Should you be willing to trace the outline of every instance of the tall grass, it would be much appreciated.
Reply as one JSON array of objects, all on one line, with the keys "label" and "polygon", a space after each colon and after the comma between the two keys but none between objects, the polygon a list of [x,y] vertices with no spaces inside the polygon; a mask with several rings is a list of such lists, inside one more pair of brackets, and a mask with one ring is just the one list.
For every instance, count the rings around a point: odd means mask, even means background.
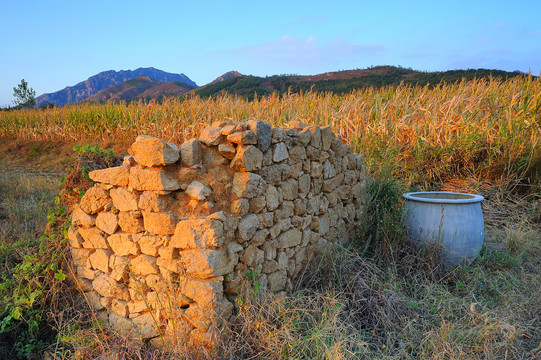
[{"label": "tall grass", "polygon": [[541,79],[524,76],[508,80],[482,79],[440,85],[432,87],[404,86],[359,90],[344,95],[310,92],[266,96],[250,102],[236,96],[224,94],[215,98],[203,99],[196,96],[185,99],[169,98],[160,103],[144,102],[96,104],[85,103],[51,109],[0,111],[0,136],[35,139],[81,142],[94,141],[131,143],[139,133],[153,135],[177,143],[198,134],[201,129],[217,119],[240,121],[252,118],[262,119],[276,125],[282,125],[294,120],[321,125],[329,125],[359,152],[365,156],[366,163],[374,168],[385,159],[389,159],[397,174],[410,182],[441,182],[457,177],[482,177],[494,180],[526,171],[540,154],[541,122]]}]

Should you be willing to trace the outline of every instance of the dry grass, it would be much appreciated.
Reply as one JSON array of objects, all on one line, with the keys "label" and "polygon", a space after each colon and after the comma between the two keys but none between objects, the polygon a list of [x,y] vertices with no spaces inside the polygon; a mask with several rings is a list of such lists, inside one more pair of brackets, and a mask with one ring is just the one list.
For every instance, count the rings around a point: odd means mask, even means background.
[{"label": "dry grass", "polygon": [[442,84],[433,88],[404,86],[359,90],[345,95],[321,94],[312,92],[262,97],[252,103],[235,96],[223,95],[210,99],[195,97],[184,100],[169,98],[160,103],[81,104],[49,109],[8,111],[0,112],[0,136],[85,143],[92,141],[131,143],[138,134],[148,134],[179,143],[188,138],[198,135],[201,129],[217,119],[230,119],[238,122],[255,117],[279,126],[295,120],[322,125],[329,125],[366,158],[366,163],[374,169],[384,160],[388,159],[399,176],[407,183],[444,183],[450,179],[467,177],[497,181],[534,168],[538,174],[541,167],[540,157],[541,121],[541,79],[524,76],[505,81],[495,80],[477,80],[452,84]]},{"label": "dry grass", "polygon": [[[17,253],[16,258],[22,258],[28,249],[25,244],[36,240],[42,234],[46,221],[46,217],[49,209],[53,204],[54,197],[60,189],[60,182],[58,178],[50,176],[39,176],[20,173],[10,173],[0,172],[0,247],[5,255],[9,252]],[[0,271],[8,270],[14,265],[9,261],[13,256],[2,256],[4,262]]]}]

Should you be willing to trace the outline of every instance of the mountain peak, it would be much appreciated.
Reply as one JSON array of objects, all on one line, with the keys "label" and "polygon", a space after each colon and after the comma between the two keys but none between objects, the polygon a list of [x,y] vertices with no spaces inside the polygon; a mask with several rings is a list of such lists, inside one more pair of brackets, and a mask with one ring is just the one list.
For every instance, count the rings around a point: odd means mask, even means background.
[{"label": "mountain peak", "polygon": [[207,85],[218,83],[222,81],[230,79],[230,78],[242,76],[242,74],[236,71],[229,71],[220,76],[210,83]]},{"label": "mountain peak", "polygon": [[137,78],[142,75],[157,82],[162,83],[177,81],[185,84],[191,88],[197,87],[197,84],[183,74],[176,74],[170,73],[151,67],[147,68],[139,68],[135,70],[122,70],[118,71],[112,70],[103,71],[73,86],[69,86],[64,89],[54,93],[44,94],[36,98],[36,106],[38,107],[47,104],[54,104],[61,106],[70,103],[74,103],[86,99],[102,90],[114,85],[120,85],[129,80]]}]

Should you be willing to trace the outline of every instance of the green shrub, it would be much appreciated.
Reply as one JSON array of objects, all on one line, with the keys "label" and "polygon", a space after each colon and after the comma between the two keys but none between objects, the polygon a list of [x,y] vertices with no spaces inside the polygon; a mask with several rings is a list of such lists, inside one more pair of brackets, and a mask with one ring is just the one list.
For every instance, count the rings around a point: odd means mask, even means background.
[{"label": "green shrub", "polygon": [[401,196],[404,192],[404,186],[394,179],[388,170],[384,170],[378,175],[368,180],[362,197],[363,209],[361,221],[361,231],[359,245],[362,249],[362,254],[371,256],[385,262],[397,261],[397,255],[407,243],[404,229],[401,222],[403,201]]}]

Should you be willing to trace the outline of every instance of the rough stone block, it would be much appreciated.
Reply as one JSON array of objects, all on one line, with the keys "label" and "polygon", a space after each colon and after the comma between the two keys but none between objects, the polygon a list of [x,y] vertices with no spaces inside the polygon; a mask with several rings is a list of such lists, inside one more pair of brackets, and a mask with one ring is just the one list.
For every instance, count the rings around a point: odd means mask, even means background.
[{"label": "rough stone block", "polygon": [[95,214],[103,209],[107,203],[111,201],[108,191],[104,189],[97,185],[96,185],[86,191],[86,192],[81,199],[80,204],[80,208],[85,212],[89,214]]},{"label": "rough stone block", "polygon": [[221,221],[208,219],[197,219],[193,220],[183,220],[179,221],[169,243],[169,247],[183,249],[212,249],[222,246],[223,242],[223,224]]},{"label": "rough stone block", "polygon": [[205,184],[199,181],[194,181],[190,183],[190,185],[186,188],[185,192],[193,199],[198,200],[205,200],[212,192],[211,188],[209,187]]},{"label": "rough stone block", "polygon": [[132,321],[136,329],[138,334],[140,335],[142,339],[149,339],[154,338],[160,335],[160,333],[157,323],[156,325],[155,317],[149,312],[145,312],[147,313],[143,313],[139,316],[132,318]]},{"label": "rough stone block", "polygon": [[124,165],[105,169],[91,171],[88,175],[93,181],[106,184],[125,187],[128,186],[129,180],[129,167]]},{"label": "rough stone block", "polygon": [[143,211],[143,216],[144,228],[149,234],[154,235],[170,235],[174,233],[175,227],[177,222],[176,217],[173,213],[158,213]]},{"label": "rough stone block", "polygon": [[287,282],[287,273],[285,270],[281,270],[268,275],[267,276],[267,280],[269,291],[276,293],[282,290],[284,290]]},{"label": "rough stone block", "polygon": [[138,210],[138,200],[136,195],[125,188],[119,187],[120,188],[115,188],[110,191],[110,194],[113,201],[113,205],[120,211],[126,212],[130,211],[134,211]]},{"label": "rough stone block", "polygon": [[211,278],[227,274],[233,271],[235,264],[234,258],[230,257],[226,250],[198,249],[196,250],[185,250],[179,252],[180,260],[188,277],[203,279]]},{"label": "rough stone block", "polygon": [[223,140],[224,142],[224,136],[220,133],[221,129],[221,127],[215,126],[211,126],[202,130],[199,140],[202,143],[208,146],[215,146],[219,145]]},{"label": "rough stone block", "polygon": [[101,274],[92,282],[92,286],[95,291],[102,296],[112,298],[123,300],[130,300],[130,296],[127,287],[115,281],[105,274]]},{"label": "rough stone block", "polygon": [[262,165],[263,153],[256,147],[252,145],[240,145],[236,150],[235,156],[232,160],[230,166],[231,169],[237,171],[245,171],[252,172],[250,171],[260,170]]},{"label": "rough stone block", "polygon": [[289,154],[286,146],[283,142],[279,142],[281,143],[277,143],[274,147],[273,154],[273,161],[278,163],[283,161],[289,158]]},{"label": "rough stone block", "polygon": [[90,263],[93,269],[99,270],[107,274],[108,273],[110,272],[109,262],[109,258],[112,254],[112,252],[107,250],[101,249],[97,249],[93,254],[89,256]]},{"label": "rough stone block", "polygon": [[96,277],[96,272],[98,272],[101,270],[97,270],[95,271],[86,267],[77,267],[75,272],[77,277],[80,278],[87,279],[91,281],[95,279]]},{"label": "rough stone block", "polygon": [[114,253],[119,256],[138,255],[140,251],[138,244],[133,241],[131,234],[123,233],[120,233],[109,236],[107,239]]},{"label": "rough stone block", "polygon": [[126,301],[116,299],[112,299],[110,308],[113,313],[125,318],[127,318],[129,313],[128,310],[128,305],[127,307],[128,302]]},{"label": "rough stone block", "polygon": [[222,154],[218,151],[217,147],[213,146],[208,147],[204,145],[202,149],[203,153],[203,165],[208,168],[216,167],[221,166],[228,163],[228,159],[227,161]]},{"label": "rough stone block", "polygon": [[231,160],[235,157],[236,152],[236,148],[230,144],[224,143],[225,144],[220,144],[218,147],[218,152],[225,158]]},{"label": "rough stone block", "polygon": [[233,133],[227,136],[227,139],[229,142],[241,145],[256,145],[258,142],[258,135],[254,132],[250,130],[245,131]]},{"label": "rough stone block", "polygon": [[246,215],[249,211],[250,207],[250,202],[248,199],[240,198],[242,199],[235,200],[231,202],[230,209],[231,213],[236,214],[234,215],[242,216]]},{"label": "rough stone block", "polygon": [[294,179],[290,179],[288,180],[283,182],[281,188],[284,201],[285,200],[295,200],[298,196],[298,187],[299,189],[298,181]]},{"label": "rough stone block", "polygon": [[118,218],[116,214],[109,212],[101,212],[97,215],[96,220],[96,226],[101,230],[110,235],[114,234],[118,228]]},{"label": "rough stone block", "polygon": [[272,138],[272,128],[269,124],[264,122],[260,120],[250,120],[246,122],[246,124],[250,130],[254,132],[258,135],[258,146],[260,150],[264,152],[270,147]]},{"label": "rough stone block", "polygon": [[181,162],[182,166],[186,166],[190,167],[202,162],[202,149],[201,145],[197,139],[193,138],[185,142],[180,146],[181,158]]},{"label": "rough stone block", "polygon": [[103,232],[96,228],[79,228],[79,233],[84,240],[82,244],[83,248],[90,249],[106,249],[109,247],[105,238]]},{"label": "rough stone block", "polygon": [[327,151],[331,148],[331,144],[335,137],[331,127],[329,126],[325,126],[320,128],[321,130],[321,147],[323,151]]},{"label": "rough stone block", "polygon": [[152,274],[158,274],[159,270],[156,262],[156,258],[148,255],[140,255],[130,260],[129,267],[130,271],[138,275],[146,276]]},{"label": "rough stone block", "polygon": [[155,169],[139,167],[132,167],[130,170],[130,186],[139,191],[174,191],[180,189],[180,184],[172,172],[170,172],[164,169]]},{"label": "rough stone block", "polygon": [[118,214],[118,224],[123,231],[129,233],[136,233],[144,231],[144,225],[142,215],[138,212],[122,212]]},{"label": "rough stone block", "polygon": [[157,258],[157,264],[160,270],[160,274],[167,283],[173,283],[177,281],[179,276],[178,274],[184,272],[183,264],[179,260],[175,259],[171,259]]},{"label": "rough stone block", "polygon": [[277,248],[287,248],[299,245],[301,243],[302,239],[302,233],[300,230],[296,229],[291,229],[287,231],[278,236],[277,241]]},{"label": "rough stone block", "polygon": [[266,206],[266,200],[265,196],[258,196],[260,197],[255,197],[249,200],[249,212],[255,214],[256,214],[262,211]]},{"label": "rough stone block", "polygon": [[[164,212],[169,210],[171,205],[170,199],[168,196],[164,196],[160,195],[156,192],[152,191],[145,191],[140,195],[138,202],[138,207],[142,210],[152,212]],[[125,209],[120,211],[126,211]]]},{"label": "rough stone block", "polygon": [[298,145],[294,146],[288,151],[289,155],[289,164],[293,164],[306,160],[307,157],[306,152],[306,148],[302,146]]},{"label": "rough stone block", "polygon": [[73,207],[72,216],[72,224],[75,225],[87,228],[92,227],[96,225],[96,216],[87,213],[80,208],[80,206],[76,205]]},{"label": "rough stone block", "polygon": [[265,190],[265,182],[262,177],[256,174],[248,172],[238,172],[234,174],[233,181],[233,186],[232,190],[234,195],[235,195],[239,198],[245,198],[250,199],[259,196],[263,194]]},{"label": "rough stone block", "polygon": [[131,154],[137,163],[147,167],[163,166],[175,163],[180,158],[180,151],[174,144],[168,143],[160,139],[146,135],[140,135],[127,151]]},{"label": "rough stone block", "polygon": [[321,130],[319,127],[315,126],[308,127],[311,135],[310,144],[311,146],[319,150],[321,150],[322,145],[321,142]]},{"label": "rough stone block", "polygon": [[93,251],[86,249],[69,248],[72,256],[72,259],[74,266],[79,267],[90,267],[89,261],[89,257]]},{"label": "rough stone block", "polygon": [[182,293],[193,301],[202,306],[210,308],[216,306],[223,298],[223,284],[220,278],[206,279],[193,279],[185,277],[180,279],[180,288]]},{"label": "rough stone block", "polygon": [[93,311],[100,311],[104,309],[104,307],[100,302],[100,296],[94,291],[84,292],[84,296]]},{"label": "rough stone block", "polygon": [[132,314],[139,313],[152,310],[151,309],[148,303],[144,301],[131,301],[127,303],[129,313]]},{"label": "rough stone block", "polygon": [[249,241],[258,229],[260,224],[259,217],[255,214],[249,214],[241,218],[238,227],[239,240],[243,242],[245,241]]},{"label": "rough stone block", "polygon": [[275,186],[271,185],[268,185],[266,189],[265,194],[267,209],[268,211],[272,211],[276,209],[280,204],[283,199],[282,195]]},{"label": "rough stone block", "polygon": [[78,232],[78,231],[76,227],[70,227],[68,230],[67,234],[67,238],[69,242],[69,245],[73,248],[81,248],[84,240],[83,239]]},{"label": "rough stone block", "polygon": [[331,192],[341,185],[343,181],[344,177],[344,173],[339,173],[334,177],[323,181],[322,188],[323,192]]},{"label": "rough stone block", "polygon": [[113,280],[118,281],[125,281],[128,277],[128,270],[129,258],[124,256],[118,256],[113,254],[109,258],[109,266],[111,270],[110,276]]},{"label": "rough stone block", "polygon": [[138,242],[141,252],[141,253],[152,256],[157,256],[159,251],[165,242],[163,237],[157,236],[151,236],[145,235],[140,238]]},{"label": "rough stone block", "polygon": [[253,267],[255,267],[263,263],[264,257],[264,252],[253,245],[250,245],[244,252],[244,253],[241,258],[242,261],[247,265]]}]

